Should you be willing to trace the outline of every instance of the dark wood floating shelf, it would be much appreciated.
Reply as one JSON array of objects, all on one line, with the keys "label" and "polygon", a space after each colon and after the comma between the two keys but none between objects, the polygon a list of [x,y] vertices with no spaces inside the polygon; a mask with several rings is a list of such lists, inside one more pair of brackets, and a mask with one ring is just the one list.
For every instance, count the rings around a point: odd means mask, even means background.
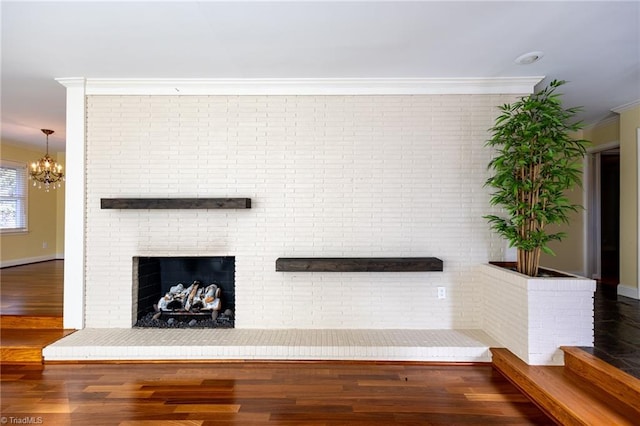
[{"label": "dark wood floating shelf", "polygon": [[101,209],[247,209],[251,208],[251,198],[101,198]]},{"label": "dark wood floating shelf", "polygon": [[285,272],[411,272],[434,271],[443,271],[443,261],[434,257],[402,257],[400,258],[278,258],[276,261],[276,271]]}]

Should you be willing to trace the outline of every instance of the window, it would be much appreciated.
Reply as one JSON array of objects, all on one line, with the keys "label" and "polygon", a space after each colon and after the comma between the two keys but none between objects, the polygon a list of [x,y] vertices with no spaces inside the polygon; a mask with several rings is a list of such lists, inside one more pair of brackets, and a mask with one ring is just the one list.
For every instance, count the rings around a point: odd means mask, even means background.
[{"label": "window", "polygon": [[2,232],[27,232],[27,172],[26,165],[18,163],[2,160],[0,163],[0,227]]}]

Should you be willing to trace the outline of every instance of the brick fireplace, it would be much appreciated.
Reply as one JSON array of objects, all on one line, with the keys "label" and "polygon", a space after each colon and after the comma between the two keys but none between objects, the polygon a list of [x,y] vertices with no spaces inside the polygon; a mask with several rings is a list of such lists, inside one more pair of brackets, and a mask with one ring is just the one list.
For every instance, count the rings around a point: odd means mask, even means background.
[{"label": "brick fireplace", "polygon": [[[231,256],[203,257],[143,257],[135,256],[133,260],[133,289],[134,311],[136,312],[137,326],[146,327],[166,327],[167,322],[185,323],[200,327],[232,327],[235,308],[235,258]],[[185,297],[179,300],[171,290],[180,286]],[[188,301],[190,306],[184,306],[190,295],[188,289],[193,286],[192,295],[196,296]],[[161,306],[160,299],[169,299],[166,306]],[[210,287],[212,294],[208,299],[206,291]],[[144,320],[151,316],[153,321]]]},{"label": "brick fireplace", "polygon": [[[45,348],[45,360],[140,359],[312,359],[490,361],[489,347],[499,345],[485,331],[486,305],[477,265],[507,258],[505,244],[490,230],[482,216],[494,212],[484,185],[490,153],[484,145],[499,106],[531,92],[541,78],[439,80],[403,79],[357,80],[144,80],[59,79],[67,88],[67,176],[65,208],[65,327],[83,329]],[[235,261],[235,329],[175,330],[132,328],[139,312],[133,283],[134,257],[233,257]],[[340,271],[325,266],[345,257],[359,259],[340,264]],[[414,267],[414,258],[431,264],[430,270]],[[218,206],[219,199],[235,200],[232,208]],[[133,201],[135,208],[122,208],[121,200]],[[163,208],[148,205],[147,199],[159,200]],[[176,199],[189,199],[189,209]]]},{"label": "brick fireplace", "polygon": [[[215,85],[201,90],[185,85],[177,96],[175,86],[134,88],[84,80],[68,83],[69,118],[79,124],[68,126],[68,152],[67,219],[85,225],[80,227],[67,226],[67,267],[65,281],[65,320],[71,328],[131,328],[138,314],[132,281],[134,257],[235,257],[235,329],[481,329],[481,299],[474,266],[504,256],[504,244],[491,233],[482,216],[492,211],[483,184],[490,152],[483,146],[499,105],[530,91],[530,83],[501,82],[502,87],[480,81],[451,89],[402,83],[401,90],[374,84],[368,89],[288,87],[265,93],[222,94]],[[277,272],[276,259],[326,257],[392,258],[435,256],[443,260],[446,266],[443,272]],[[251,208],[135,209],[102,208],[101,199],[138,198],[241,198],[251,199]],[[446,288],[446,299],[438,299],[438,287]]]}]

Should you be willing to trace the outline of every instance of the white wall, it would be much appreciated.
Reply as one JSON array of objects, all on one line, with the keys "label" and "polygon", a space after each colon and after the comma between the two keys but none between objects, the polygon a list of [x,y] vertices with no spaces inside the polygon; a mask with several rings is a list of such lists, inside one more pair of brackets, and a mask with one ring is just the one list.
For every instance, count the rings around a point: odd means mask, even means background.
[{"label": "white wall", "polygon": [[[236,328],[481,328],[481,292],[473,270],[478,264],[503,257],[503,242],[493,235],[482,215],[489,212],[487,190],[483,189],[490,152],[483,146],[499,105],[516,99],[512,95],[271,96],[98,96],[87,97],[86,178],[86,327],[130,327],[132,323],[132,257],[139,255],[227,255],[236,257]],[[444,260],[444,272],[403,273],[275,273],[276,257],[435,256]],[[100,210],[100,197],[251,197],[253,207],[248,210]],[[446,286],[449,298],[438,301],[436,287]]]}]

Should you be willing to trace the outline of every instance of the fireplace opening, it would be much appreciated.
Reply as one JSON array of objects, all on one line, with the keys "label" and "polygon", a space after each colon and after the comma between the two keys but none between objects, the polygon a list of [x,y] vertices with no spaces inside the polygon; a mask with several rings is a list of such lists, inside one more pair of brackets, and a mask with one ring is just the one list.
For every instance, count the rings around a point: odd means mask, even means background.
[{"label": "fireplace opening", "polygon": [[135,312],[137,320],[133,327],[142,328],[233,328],[235,321],[235,257],[227,256],[219,257],[133,257],[133,263]]}]

